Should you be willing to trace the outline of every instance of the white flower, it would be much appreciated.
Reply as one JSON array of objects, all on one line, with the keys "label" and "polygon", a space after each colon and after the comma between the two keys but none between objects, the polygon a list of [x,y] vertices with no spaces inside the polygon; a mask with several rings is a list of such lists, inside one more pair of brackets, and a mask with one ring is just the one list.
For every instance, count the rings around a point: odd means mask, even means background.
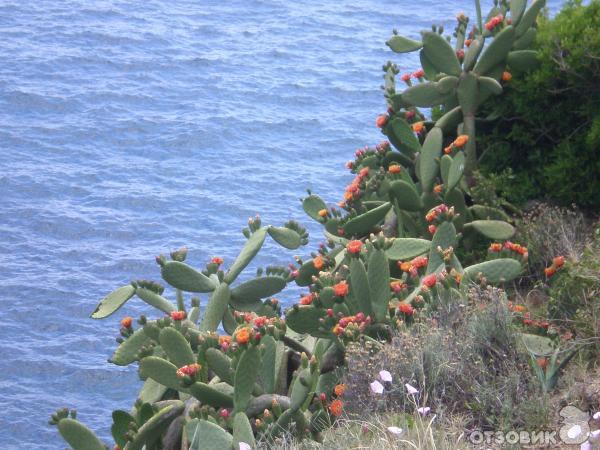
[{"label": "white flower", "polygon": [[567,432],[567,434],[569,438],[574,439],[578,437],[582,432],[582,427],[579,425],[574,425],[574,426],[570,428]]},{"label": "white flower", "polygon": [[397,436],[401,434],[403,431],[401,428],[393,426],[389,426],[391,427],[387,427],[387,430],[391,433]]},{"label": "white flower", "polygon": [[600,430],[594,430],[589,433],[589,437],[592,442],[596,442],[600,441]]},{"label": "white flower", "polygon": [[384,382],[392,382],[392,376],[390,372],[386,370],[381,370],[379,373],[379,375],[380,379]]},{"label": "white flower", "polygon": [[252,450],[252,448],[249,444],[244,442],[240,442],[239,445],[239,450]]},{"label": "white flower", "polygon": [[418,394],[419,392],[417,389],[410,385],[411,384],[406,383],[405,386],[409,394],[414,395]]},{"label": "white flower", "polygon": [[418,413],[424,416],[428,415],[431,409],[429,408],[431,407],[421,407],[417,409]]},{"label": "white flower", "polygon": [[370,388],[373,394],[382,394],[384,391],[384,386],[378,381],[376,380],[371,383],[370,384]]},{"label": "white flower", "polygon": [[594,420],[600,420],[600,411],[599,411],[595,413],[594,413],[592,417],[593,417]]}]

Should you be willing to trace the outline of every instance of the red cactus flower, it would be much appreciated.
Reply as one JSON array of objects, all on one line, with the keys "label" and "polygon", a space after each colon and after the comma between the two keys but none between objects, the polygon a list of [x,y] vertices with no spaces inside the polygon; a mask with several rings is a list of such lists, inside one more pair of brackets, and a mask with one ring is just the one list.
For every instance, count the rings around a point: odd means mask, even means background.
[{"label": "red cactus flower", "polygon": [[436,285],[437,281],[437,277],[436,274],[432,274],[425,276],[422,280],[422,284],[430,288]]},{"label": "red cactus flower", "polygon": [[510,72],[506,71],[505,70],[502,74],[502,81],[507,82],[509,82],[512,78],[512,74]]},{"label": "red cactus flower", "polygon": [[349,287],[346,281],[341,281],[341,282],[334,285],[334,294],[339,297],[344,297],[348,294],[349,288]]},{"label": "red cactus flower", "polygon": [[390,165],[388,169],[389,173],[396,174],[400,173],[401,171],[401,166],[400,166],[396,164],[392,164],[394,165]]},{"label": "red cactus flower", "polygon": [[399,303],[398,308],[399,311],[404,314],[408,316],[412,316],[414,313],[414,309],[410,304],[401,302],[403,303]]},{"label": "red cactus flower", "polygon": [[553,266],[552,266],[544,269],[544,272],[547,278],[551,278],[556,272],[556,268]]},{"label": "red cactus flower", "polygon": [[553,259],[553,264],[556,268],[560,268],[564,265],[565,261],[565,257],[563,256],[558,256]]},{"label": "red cactus flower", "polygon": [[177,377],[181,378],[185,376],[189,376],[192,377],[196,375],[201,368],[201,365],[196,363],[197,364],[192,364],[181,367],[177,370],[176,375]]},{"label": "red cactus flower", "polygon": [[128,316],[125,316],[120,322],[121,326],[125,328],[131,328],[132,324],[132,318]]},{"label": "red cactus flower", "polygon": [[401,80],[405,82],[406,83],[410,80],[411,76],[411,74],[410,73],[406,73],[401,76]]},{"label": "red cactus flower", "polygon": [[428,229],[429,233],[433,235],[437,231],[437,227],[434,225],[432,224],[428,226]]},{"label": "red cactus flower", "polygon": [[426,75],[425,74],[423,69],[420,69],[416,71],[411,75],[415,78],[422,78]]},{"label": "red cactus flower", "polygon": [[170,314],[171,318],[175,321],[180,321],[184,320],[187,316],[186,312],[184,311],[172,311]]},{"label": "red cactus flower", "polygon": [[414,117],[415,113],[414,111],[408,111],[405,113],[405,117],[408,121],[409,120]]},{"label": "red cactus flower", "polygon": [[363,244],[360,240],[351,240],[346,246],[347,251],[352,254],[359,254],[362,248]]},{"label": "red cactus flower", "polygon": [[379,115],[376,120],[376,126],[379,128],[383,128],[386,124],[389,118],[390,117],[386,114],[381,114],[383,115]]},{"label": "red cactus flower", "polygon": [[459,59],[463,59],[465,55],[465,53],[463,49],[460,49],[456,51],[456,54]]},{"label": "red cactus flower", "polygon": [[315,268],[315,269],[320,270],[323,268],[324,264],[324,260],[322,256],[317,256],[317,257],[313,259],[313,264]]},{"label": "red cactus flower", "polygon": [[211,259],[211,263],[219,265],[223,264],[223,259],[219,257],[214,257]]},{"label": "red cactus flower", "polygon": [[311,294],[304,296],[300,299],[300,304],[303,305],[308,305],[312,304],[313,300],[313,295]]},{"label": "red cactus flower", "polygon": [[502,249],[502,244],[498,243],[492,243],[489,248],[488,250],[491,252],[497,253],[501,251]]},{"label": "red cactus flower", "polygon": [[343,403],[340,399],[335,399],[329,406],[329,410],[333,416],[337,417],[341,416],[341,415],[343,411]]}]

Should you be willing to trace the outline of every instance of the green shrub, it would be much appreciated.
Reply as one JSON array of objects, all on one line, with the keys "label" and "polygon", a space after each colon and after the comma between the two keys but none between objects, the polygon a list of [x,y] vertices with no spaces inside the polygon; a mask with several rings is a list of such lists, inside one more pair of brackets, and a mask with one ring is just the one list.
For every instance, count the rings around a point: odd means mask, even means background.
[{"label": "green shrub", "polygon": [[600,36],[597,31],[600,24],[600,1],[594,0],[584,7],[579,0],[567,2],[563,10],[552,20],[540,20],[535,46],[538,51],[539,66],[537,70],[528,74],[512,73],[513,77],[505,89],[505,95],[499,96],[493,106],[486,105],[485,110],[493,120],[484,121],[478,146],[485,149],[481,158],[482,167],[487,174],[500,174],[511,168],[514,176],[504,177],[500,186],[511,202],[520,203],[532,197],[546,197],[564,205],[574,203],[586,207],[600,206],[600,196],[596,195],[600,188],[600,122]]}]

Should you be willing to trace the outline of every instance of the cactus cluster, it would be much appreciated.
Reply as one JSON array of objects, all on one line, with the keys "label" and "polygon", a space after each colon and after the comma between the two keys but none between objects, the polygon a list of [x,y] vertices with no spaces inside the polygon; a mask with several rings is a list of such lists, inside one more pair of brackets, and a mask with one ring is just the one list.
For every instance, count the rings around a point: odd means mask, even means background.
[{"label": "cactus cluster", "polygon": [[[272,442],[282,433],[319,440],[321,431],[333,424],[342,411],[345,346],[351,341],[368,340],[377,346],[390,339],[394,328],[408,326],[443,303],[464,299],[471,283],[501,283],[517,278],[527,257],[526,248],[508,241],[515,231],[504,211],[471,202],[469,177],[476,165],[475,116],[480,103],[501,92],[506,70],[522,70],[532,65],[536,55],[526,49],[535,36],[535,19],[544,1],[538,0],[527,9],[525,0],[495,3],[484,25],[477,1],[478,25],[468,32],[468,17],[459,14],[454,49],[440,27],[423,33],[420,42],[395,35],[387,43],[397,53],[419,50],[423,69],[402,78],[408,86],[403,92],[396,92],[397,66],[385,64],[385,94],[389,108],[376,122],[388,139],[374,148],[360,149],[348,167],[356,176],[337,207],[329,207],[319,196],[310,193],[301,203],[309,216],[323,225],[327,243],[305,260],[296,257],[296,265],[259,270],[256,277],[241,283],[235,281],[260,250],[268,235],[285,249],[297,249],[309,242],[305,229],[293,221],[282,227],[263,226],[259,217],[250,220],[243,232],[248,240],[233,263],[224,271],[222,258],[212,258],[201,271],[186,264],[186,248],[156,258],[163,280],[175,290],[175,303],[165,298],[162,284],[141,279],[115,290],[100,302],[90,317],[97,319],[107,318],[135,296],[160,311],[161,317],[152,321],[141,315],[136,330],[130,317],[122,320],[118,346],[109,361],[119,366],[138,364],[143,386],[131,411],[114,411],[112,434],[118,449],[255,449],[257,441]],[[104,444],[67,409],[54,413],[51,422],[74,450],[104,449]],[[482,239],[507,242],[491,244],[487,260],[463,267],[456,251],[461,247],[469,248]],[[309,291],[282,316],[281,305],[273,297],[292,282]],[[436,107],[437,120],[431,122],[418,107]],[[204,308],[200,306],[200,295],[209,295]]]}]

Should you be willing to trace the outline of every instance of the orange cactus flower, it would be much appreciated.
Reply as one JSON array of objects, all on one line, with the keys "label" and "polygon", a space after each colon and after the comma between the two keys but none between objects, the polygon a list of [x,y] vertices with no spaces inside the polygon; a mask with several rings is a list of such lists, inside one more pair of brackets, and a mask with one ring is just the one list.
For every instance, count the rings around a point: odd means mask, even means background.
[{"label": "orange cactus flower", "polygon": [[343,403],[340,399],[335,399],[329,406],[329,410],[333,416],[337,417],[341,416],[343,409]]},{"label": "orange cactus flower", "polygon": [[231,343],[231,336],[226,335],[223,335],[219,336],[219,345],[222,347],[228,347]]},{"label": "orange cactus flower", "polygon": [[347,251],[352,254],[359,254],[362,248],[363,244],[360,240],[351,240],[346,246]]},{"label": "orange cactus flower", "polygon": [[412,128],[415,133],[420,133],[423,131],[424,127],[424,126],[423,122],[417,122],[412,125]]},{"label": "orange cactus flower", "polygon": [[343,395],[345,393],[346,385],[344,384],[339,384],[334,387],[334,391],[335,395],[339,397]]},{"label": "orange cactus flower", "polygon": [[501,251],[502,249],[502,244],[498,243],[492,243],[489,248],[489,251],[492,252],[496,253]]},{"label": "orange cactus flower", "polygon": [[132,318],[128,316],[125,316],[120,322],[121,326],[125,328],[131,328],[132,324]]},{"label": "orange cactus flower", "polygon": [[219,265],[223,264],[223,259],[219,257],[214,257],[211,259],[211,263]]},{"label": "orange cactus flower", "polygon": [[361,169],[359,173],[359,178],[361,178],[361,179],[367,176],[370,170],[369,167],[365,167]]},{"label": "orange cactus flower", "polygon": [[317,257],[313,259],[313,263],[314,267],[318,270],[321,270],[324,266],[324,260],[322,256],[317,256]]},{"label": "orange cactus flower", "polygon": [[348,293],[349,289],[348,285],[346,281],[341,281],[343,282],[338,283],[333,287],[334,289],[334,294],[339,297],[345,297]]},{"label": "orange cactus flower", "polygon": [[400,303],[398,306],[398,310],[402,313],[408,316],[412,316],[414,313],[414,309],[410,304],[406,303]]},{"label": "orange cactus flower", "polygon": [[544,269],[544,272],[547,278],[549,278],[553,276],[556,272],[556,268],[553,266],[552,266]]},{"label": "orange cactus flower", "polygon": [[397,174],[401,172],[401,166],[394,164],[395,165],[390,165],[388,169],[389,173],[396,174]]},{"label": "orange cactus flower", "polygon": [[553,264],[556,268],[560,268],[564,265],[565,261],[565,257],[563,256],[558,256],[553,259]]},{"label": "orange cactus flower", "polygon": [[546,358],[538,358],[536,362],[537,362],[537,365],[543,369],[544,369],[547,367],[548,363],[548,359]]},{"label": "orange cactus flower", "polygon": [[444,154],[450,154],[452,152],[453,148],[453,147],[454,146],[450,145],[446,147],[445,147],[443,151],[444,151]]},{"label": "orange cactus flower", "polygon": [[453,144],[455,147],[460,148],[464,146],[468,141],[469,140],[469,136],[467,135],[460,135],[454,140]]},{"label": "orange cactus flower", "polygon": [[471,44],[472,43],[472,39],[467,39],[464,41],[464,45],[467,47],[469,47]]},{"label": "orange cactus flower", "polygon": [[313,298],[312,294],[310,294],[305,296],[300,299],[300,304],[303,305],[308,305],[312,304]]},{"label": "orange cactus flower", "polygon": [[512,78],[512,74],[510,72],[506,71],[505,70],[502,74],[502,81],[507,82],[509,82]]},{"label": "orange cactus flower", "polygon": [[513,311],[520,313],[524,313],[526,311],[526,307],[523,305],[514,305],[512,308]]},{"label": "orange cactus flower", "polygon": [[413,265],[408,262],[400,262],[398,263],[400,270],[402,270],[404,272],[409,272]]},{"label": "orange cactus flower", "polygon": [[440,193],[442,192],[443,188],[443,184],[439,184],[434,187],[434,192],[439,194]]},{"label": "orange cactus flower", "polygon": [[170,314],[171,318],[175,321],[180,321],[184,320],[187,316],[186,312],[184,311],[172,311]]},{"label": "orange cactus flower", "polygon": [[379,115],[376,120],[376,126],[379,128],[383,128],[386,124],[388,120],[388,115],[386,114],[381,114],[383,115]]},{"label": "orange cactus flower", "polygon": [[319,216],[322,217],[326,217],[328,213],[327,210],[328,209],[321,209],[318,213]]},{"label": "orange cactus flower", "polygon": [[235,339],[238,344],[243,345],[248,343],[250,339],[250,332],[249,328],[244,327],[237,331],[235,335]]}]

